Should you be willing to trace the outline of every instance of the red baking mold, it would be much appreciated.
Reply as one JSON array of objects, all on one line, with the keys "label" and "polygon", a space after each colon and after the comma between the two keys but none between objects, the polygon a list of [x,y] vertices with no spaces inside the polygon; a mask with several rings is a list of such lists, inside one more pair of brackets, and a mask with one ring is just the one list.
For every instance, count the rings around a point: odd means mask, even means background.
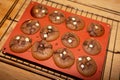
[{"label": "red baking mold", "polygon": [[[6,49],[4,51],[10,54],[17,56],[21,58],[26,59],[30,61],[35,62],[39,64],[43,65],[56,70],[66,73],[79,78],[90,80],[100,80],[102,73],[104,65],[104,64],[106,57],[106,51],[109,37],[110,31],[110,25],[107,24],[99,21],[88,18],[78,15],[68,12],[59,9],[53,8],[54,7],[43,5],[48,8],[48,11],[49,13],[55,10],[58,10],[64,13],[65,17],[67,18],[68,16],[75,15],[83,19],[85,23],[84,29],[79,31],[72,31],[67,28],[66,29],[66,25],[65,22],[64,22],[60,24],[54,24],[49,21],[48,16],[49,14],[45,16],[46,17],[40,19],[32,17],[30,13],[31,8],[35,5],[40,3],[35,2],[31,2],[26,9],[21,18],[14,29],[11,33],[9,37],[6,41],[3,47],[4,48]],[[72,32],[78,35],[80,39],[80,45],[75,48],[69,48],[73,53],[75,57],[76,60],[79,56],[88,56],[92,57],[95,61],[97,65],[97,70],[95,74],[93,76],[89,77],[82,76],[77,70],[76,65],[76,61],[75,62],[73,66],[69,68],[65,69],[60,69],[62,68],[57,67],[53,61],[52,56],[50,59],[43,61],[39,61],[32,57],[31,50],[31,48],[27,51],[23,53],[15,53],[10,50],[9,45],[10,39],[16,35],[23,34],[21,35],[25,35],[25,34],[21,32],[20,27],[23,22],[27,20],[29,20],[30,19],[35,19],[39,20],[40,24],[41,24],[41,28],[45,26],[50,24],[54,25],[59,29],[60,33],[60,35],[58,39],[54,41],[49,42],[53,45],[53,49],[55,50],[59,48],[66,47],[62,44],[61,40],[61,36],[65,33],[68,32]],[[92,37],[95,38],[101,45],[102,49],[100,53],[98,55],[92,56],[86,53],[85,52],[82,47],[83,42],[87,39],[90,38],[89,33],[87,31],[87,26],[91,24],[93,22],[101,24],[104,27],[105,31],[104,35],[103,35],[100,37]],[[40,41],[41,39],[40,35],[40,31],[35,34],[33,35],[26,35],[29,36],[31,39],[32,37],[32,44],[36,41]]]}]

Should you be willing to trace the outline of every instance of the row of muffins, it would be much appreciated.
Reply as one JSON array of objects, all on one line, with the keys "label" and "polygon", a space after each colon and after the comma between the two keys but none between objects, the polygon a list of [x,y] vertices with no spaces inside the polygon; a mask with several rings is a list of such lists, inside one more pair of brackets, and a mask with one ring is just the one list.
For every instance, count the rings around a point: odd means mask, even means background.
[{"label": "row of muffins", "polygon": [[[66,19],[65,15],[61,11],[55,10],[54,11],[50,13],[48,17],[51,22],[57,24],[63,23],[65,20],[66,24],[66,27],[72,30],[78,31],[79,30],[83,29],[85,25],[85,23],[80,17],[76,16],[70,16]],[[31,15],[36,18],[41,18],[45,17],[48,13],[48,9],[44,6],[39,4],[34,6],[33,6],[31,10]],[[102,25],[95,23],[91,23],[87,30],[90,34],[90,36],[102,36],[104,33],[104,27]]]},{"label": "row of muffins", "polygon": [[[21,53],[22,52],[26,51],[29,47],[29,46],[32,42],[32,40],[28,37],[26,35],[26,38],[23,37],[23,38],[18,35],[17,37],[15,36],[12,40],[11,38],[10,48],[14,47],[13,48],[12,50],[11,48],[12,51]],[[91,55],[95,55],[99,54],[101,50],[101,46],[99,42],[93,38],[88,38],[90,39],[85,40],[82,45],[83,48],[85,52]],[[64,46],[68,48],[73,48],[78,46],[80,42],[79,39],[79,37],[75,34],[71,32],[67,32],[61,37],[61,41]],[[43,34],[43,36],[41,33],[41,37],[43,37],[42,40],[49,41],[54,39],[55,40],[59,35],[60,34],[53,35],[52,34],[49,38],[47,34],[47,36]],[[27,46],[24,45],[28,44],[29,41],[29,45]],[[20,47],[23,45],[23,48],[23,49]],[[27,48],[26,50],[24,47],[28,47]],[[16,48],[16,47],[18,47],[17,51]],[[22,45],[20,46],[18,45]],[[14,49],[15,47],[15,51]],[[23,50],[24,48],[25,50]]]},{"label": "row of muffins", "polygon": [[[64,46],[69,47],[67,48],[61,48],[54,51],[53,50],[52,45],[47,41],[52,41],[57,39],[58,38],[60,34],[58,29],[54,26],[52,25],[48,25],[44,27],[43,27],[41,31],[40,30],[40,35],[42,39],[41,41],[37,41],[32,45],[32,41],[29,37],[21,35],[18,35],[11,39],[10,44],[10,48],[13,52],[17,52],[17,53],[21,52],[25,52],[27,50],[32,46],[31,51],[34,58],[35,58],[38,60],[45,60],[49,58],[53,55],[53,58],[56,65],[61,68],[66,68],[70,67],[74,64],[75,58],[73,54],[68,48],[70,48],[77,47],[79,44],[79,37],[74,33],[70,32],[66,32],[61,38],[61,42],[62,42]],[[59,24],[65,21],[66,20],[66,26],[71,30],[80,30],[84,28],[84,24],[85,24],[83,20],[76,16],[71,16],[67,18],[69,19],[65,19],[65,17],[63,13],[59,11],[56,10],[49,14],[49,19],[52,23]],[[87,56],[82,56],[77,59],[77,68],[80,73],[86,76],[90,76],[94,74],[96,71],[97,67],[95,62],[91,57]],[[82,45],[84,50],[89,54],[95,55],[99,53],[101,50],[101,46],[98,41],[92,38],[89,39],[84,41],[83,45]],[[30,34],[28,35],[34,34],[39,31],[41,26],[40,25],[39,21],[35,20],[28,20],[23,23],[21,27],[21,31],[26,34]],[[104,29],[100,24],[92,23],[88,26],[87,31],[89,32],[90,36],[102,36],[104,33]],[[32,16],[37,18],[41,18],[47,15],[48,13],[48,12],[47,8],[41,5],[35,5],[31,10],[31,14]],[[84,73],[83,71],[84,69]]]},{"label": "row of muffins", "polygon": [[[11,50],[16,53],[21,53],[27,51],[30,47],[31,49],[31,53],[34,58],[38,60],[46,60],[53,56],[54,63],[59,67],[65,69],[70,67],[74,64],[75,60],[75,57],[72,51],[67,48],[58,48],[58,49],[54,51],[53,48],[52,44],[51,44],[45,40],[37,41],[36,40],[32,46],[31,42],[32,44],[32,41],[28,36],[19,35],[15,36],[15,37],[11,39],[10,44],[10,46],[9,44]],[[96,63],[92,57],[88,56],[79,56],[79,57],[76,61],[76,67],[79,72],[83,75],[88,77],[93,75],[93,73],[94,75],[97,69],[97,67]]]}]

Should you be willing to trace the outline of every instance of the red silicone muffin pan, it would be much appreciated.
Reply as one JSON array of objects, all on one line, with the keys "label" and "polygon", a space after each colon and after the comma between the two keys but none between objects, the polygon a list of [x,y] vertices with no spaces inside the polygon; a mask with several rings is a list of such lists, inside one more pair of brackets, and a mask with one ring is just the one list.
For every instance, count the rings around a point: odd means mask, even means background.
[{"label": "red silicone muffin pan", "polygon": [[[109,25],[105,23],[88,18],[78,15],[77,16],[84,20],[85,24],[84,29],[79,31],[73,31],[67,28],[65,22],[64,22],[60,24],[54,24],[49,21],[48,16],[49,14],[45,16],[46,17],[40,19],[32,17],[30,13],[31,8],[35,5],[40,3],[35,2],[31,2],[26,9],[21,18],[14,29],[11,33],[9,37],[6,41],[3,47],[6,50],[3,50],[9,54],[11,54],[17,56],[21,58],[26,59],[33,62],[43,65],[56,70],[79,78],[91,80],[100,80],[102,73],[105,60],[106,56],[106,51],[109,37],[110,31],[110,25]],[[45,26],[50,24],[54,25],[59,29],[60,33],[60,35],[58,39],[50,42],[53,46],[54,51],[55,50],[59,48],[63,48],[66,47],[62,44],[61,40],[61,36],[65,33],[68,32],[72,32],[78,35],[80,39],[80,45],[75,48],[67,48],[70,49],[72,51],[75,57],[75,62],[72,66],[72,67],[66,69],[62,69],[56,66],[54,62],[52,56],[50,59],[42,61],[39,61],[32,57],[31,52],[31,48],[27,51],[23,53],[15,53],[10,50],[9,45],[10,40],[13,36],[18,35],[20,34],[25,35],[25,34],[21,32],[20,27],[23,22],[30,19],[35,19],[39,20],[40,24],[41,24],[41,28],[40,30]],[[101,45],[102,49],[100,53],[94,56],[92,56],[86,53],[85,52],[82,47],[83,42],[87,39],[92,37],[88,35],[90,34],[86,31],[88,25],[93,22],[98,23],[102,25],[104,27],[105,31],[104,35],[103,35],[100,37],[94,37]],[[95,61],[97,65],[97,70],[95,74],[93,76],[89,77],[82,76],[77,70],[76,65],[76,61],[79,56],[88,56],[92,57]],[[58,10],[65,14],[66,19],[69,16],[73,15],[77,15],[75,14],[58,9],[54,8],[53,7],[44,5],[44,6],[48,8],[48,11],[49,13],[55,10]],[[40,41],[41,39],[40,35],[40,31],[39,31],[33,35],[26,35],[29,36],[31,39],[32,37],[32,44],[36,41]]]}]

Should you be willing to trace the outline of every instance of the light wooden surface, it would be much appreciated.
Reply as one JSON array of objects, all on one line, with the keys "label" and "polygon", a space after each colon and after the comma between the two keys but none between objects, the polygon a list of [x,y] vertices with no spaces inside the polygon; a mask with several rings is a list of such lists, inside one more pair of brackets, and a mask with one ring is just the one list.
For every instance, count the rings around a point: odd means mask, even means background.
[{"label": "light wooden surface", "polygon": [[[92,12],[96,14],[102,15],[110,18],[120,20],[120,16],[118,15],[117,15],[102,11],[92,8],[88,7],[78,4],[79,3],[83,3],[90,5],[96,5],[101,7],[111,9],[120,12],[120,0],[71,0],[73,1],[77,1],[78,3],[75,3],[71,2],[68,0],[51,0],[54,1],[67,5],[77,8],[82,9],[86,11]],[[35,74],[24,70],[10,65],[2,62],[0,62],[0,80],[32,80],[49,80],[49,79],[40,75]],[[120,54],[114,54],[114,57],[112,52],[108,52],[107,58],[106,60],[105,69],[103,77],[103,80],[120,80]],[[24,1],[25,0],[19,0],[18,4],[15,7],[9,15],[3,24],[0,29],[0,38],[1,38],[3,34],[11,23],[11,20],[9,20],[9,17],[14,18],[16,19],[14,20],[19,20],[19,19],[21,15],[23,11],[24,13],[24,9],[21,9],[18,15],[16,17],[14,14],[19,11],[19,7],[21,7]],[[119,24],[115,23],[113,23],[112,26],[119,26],[118,30],[117,27],[113,27],[111,33],[110,43],[108,47],[108,50],[113,50],[115,47],[115,51],[120,51],[120,33],[117,33],[117,37],[116,35],[116,31],[119,32],[120,32],[120,22]],[[2,21],[5,16],[14,2],[16,0],[3,0],[5,1],[0,0],[0,21]],[[0,42],[0,48],[2,48],[2,46],[4,43],[6,39],[9,35],[9,34],[12,30],[13,29],[17,22],[15,22],[11,25],[14,26],[10,28],[9,29],[6,34],[6,38],[5,36]],[[30,1],[31,0],[26,0],[26,3],[24,4],[28,5]],[[114,48],[114,42],[116,41],[116,45]],[[111,21],[107,23],[112,23],[112,21]],[[109,74],[110,72],[111,70],[111,75]],[[23,6],[24,8],[27,6]],[[111,68],[111,64],[112,62],[112,66]],[[115,38],[116,36],[117,38]],[[114,39],[118,39],[116,40]],[[1,57],[0,59],[2,59]],[[44,74],[43,72],[42,74]]]},{"label": "light wooden surface", "polygon": [[11,66],[8,64],[6,64],[2,62],[0,62],[0,77],[1,75],[0,80],[9,80],[7,79],[12,80],[49,80],[49,79],[39,75],[37,75],[33,73],[26,71],[22,69],[16,68],[18,67]]},{"label": "light wooden surface", "polygon": [[[0,21],[2,21],[2,20],[7,13],[6,13],[10,8],[14,1],[15,0],[11,0],[5,1],[0,0]],[[8,6],[8,4],[9,4],[9,5]]]}]

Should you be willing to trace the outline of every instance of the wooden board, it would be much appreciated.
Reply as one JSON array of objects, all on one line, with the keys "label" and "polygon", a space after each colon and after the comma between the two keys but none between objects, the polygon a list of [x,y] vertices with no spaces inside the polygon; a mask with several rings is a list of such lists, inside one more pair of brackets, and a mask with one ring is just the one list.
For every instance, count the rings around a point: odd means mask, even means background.
[{"label": "wooden board", "polygon": [[[0,0],[0,23],[5,16],[13,4],[15,0],[6,0],[4,1]],[[8,6],[8,4],[9,4],[9,5]]]}]

